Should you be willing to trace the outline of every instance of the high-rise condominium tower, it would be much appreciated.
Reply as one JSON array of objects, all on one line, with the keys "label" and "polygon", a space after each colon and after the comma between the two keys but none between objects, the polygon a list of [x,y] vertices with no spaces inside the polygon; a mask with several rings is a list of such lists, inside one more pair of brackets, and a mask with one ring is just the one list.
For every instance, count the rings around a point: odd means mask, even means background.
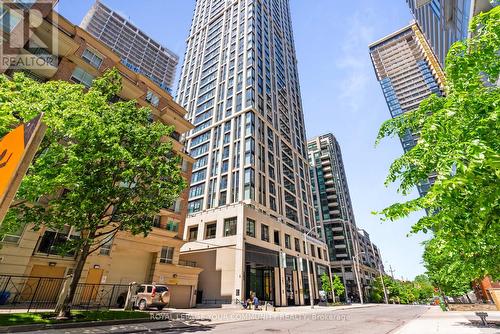
[{"label": "high-rise condominium tower", "polygon": [[407,3],[413,15],[430,44],[442,67],[444,67],[446,56],[452,44],[457,41],[467,38],[468,34],[468,27],[473,16],[480,12],[490,10],[494,5],[488,0],[406,0]]},{"label": "high-rise condominium tower", "polygon": [[339,276],[343,281],[345,288],[345,296],[339,296],[344,299],[358,300],[359,296],[355,275],[359,273],[360,284],[363,288],[365,298],[368,297],[367,289],[371,286],[373,281],[378,275],[378,267],[382,265],[380,253],[377,247],[371,243],[368,233],[357,228],[353,211],[346,174],[344,167],[340,145],[333,134],[329,133],[312,139],[308,141],[309,162],[311,166],[310,170],[316,221],[321,225],[328,248],[332,273]]},{"label": "high-rise condominium tower", "polygon": [[152,80],[162,88],[168,91],[172,86],[174,81],[176,68],[179,58],[176,54],[166,48],[151,38],[126,19],[116,12],[106,6],[98,0],[94,4],[81,22],[80,26],[108,46],[119,55],[123,63],[134,71],[143,74]]},{"label": "high-rise condominium tower", "polygon": [[[381,85],[383,93],[392,117],[397,117],[402,114],[418,108],[421,102],[431,94],[442,94],[444,79],[444,74],[439,63],[427,41],[416,23],[412,24],[393,33],[373,43],[369,47],[370,54],[377,78]],[[405,151],[414,147],[418,138],[418,133],[408,133],[400,138]],[[433,178],[429,182],[423,182],[419,189],[420,195],[425,194]]]},{"label": "high-rise condominium tower", "polygon": [[204,268],[200,278],[198,301],[214,300],[225,303],[248,298],[253,291],[259,299],[273,301],[276,305],[305,304],[311,297],[318,298],[319,276],[328,271],[328,258],[325,244],[316,238],[314,222],[304,124],[297,67],[288,0],[197,0],[178,90],[178,102],[188,110],[188,118],[196,126],[187,137],[188,148],[195,159],[188,206],[190,214],[186,224],[185,237],[189,241],[183,248],[182,258],[191,261]]}]

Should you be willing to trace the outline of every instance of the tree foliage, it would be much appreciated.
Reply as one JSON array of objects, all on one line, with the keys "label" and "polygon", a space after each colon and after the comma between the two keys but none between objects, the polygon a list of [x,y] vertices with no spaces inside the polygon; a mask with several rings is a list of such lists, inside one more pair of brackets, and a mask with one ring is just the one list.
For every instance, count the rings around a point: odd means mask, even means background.
[{"label": "tree foliage", "polygon": [[439,287],[443,293],[449,296],[459,296],[468,293],[471,289],[471,283],[472,279],[468,273],[469,269],[465,267],[462,261],[461,250],[456,248],[463,246],[451,240],[447,242],[442,242],[439,237],[435,237],[424,243],[425,247],[423,258],[428,274],[431,278]]},{"label": "tree foliage", "polygon": [[[384,275],[383,278],[388,297],[388,302],[391,303],[410,304],[416,302],[425,302],[431,299],[434,294],[434,288],[429,278],[425,275],[420,275],[415,278],[414,281],[402,281],[394,279],[388,275]],[[380,303],[384,301],[384,292],[382,284],[379,276],[373,283],[370,297],[373,302]]]},{"label": "tree foliage", "polygon": [[121,89],[121,78],[117,70],[110,70],[101,78],[94,80],[93,86],[87,91],[83,86],[61,81],[39,83],[16,73],[11,81],[6,76],[0,76],[0,136],[21,121],[28,120],[41,112],[45,112],[44,121],[49,128],[18,192],[16,204],[10,209],[5,226],[12,229],[18,228],[20,224],[33,226],[37,229],[43,226],[58,231],[63,230],[69,226],[78,237],[68,239],[60,251],[67,254],[75,253],[77,261],[68,298],[62,311],[67,312],[87,257],[121,230],[146,236],[153,227],[152,217],[163,207],[170,207],[187,184],[181,174],[179,158],[172,151],[172,145],[168,138],[173,128],[158,122],[150,122],[151,112],[148,108],[138,108],[135,101],[111,103]]},{"label": "tree foliage", "polygon": [[433,297],[434,295],[434,287],[432,282],[428,276],[423,274],[415,277],[414,281],[413,279],[413,284],[416,290],[417,294],[417,300],[427,300]]},{"label": "tree foliage", "polygon": [[330,279],[330,277],[325,273],[324,273],[320,276],[322,285],[322,290],[328,293],[332,291],[332,285]]},{"label": "tree foliage", "polygon": [[489,275],[495,278],[500,277],[500,178],[500,128],[499,124],[500,98],[499,78],[500,68],[500,6],[474,17],[471,23],[472,38],[454,44],[447,57],[445,71],[446,77],[445,96],[431,96],[422,102],[418,109],[386,122],[381,127],[377,142],[386,136],[402,135],[408,131],[420,134],[417,145],[391,164],[386,183],[400,182],[399,191],[405,195],[431,174],[437,175],[435,183],[424,197],[392,205],[380,212],[384,220],[396,220],[423,209],[432,214],[422,218],[412,227],[412,232],[432,232],[434,238],[425,244],[424,262],[431,280],[447,289],[447,293],[463,291],[469,281]]},{"label": "tree foliage", "polygon": [[335,275],[334,274],[333,280],[333,284],[332,282],[334,293],[335,291],[336,296],[340,296],[339,297],[343,295],[345,291],[345,288],[339,276]]},{"label": "tree foliage", "polygon": [[332,292],[333,291],[335,296],[338,298],[344,294],[345,288],[339,276],[335,275],[334,275],[332,280],[330,280],[330,277],[325,273],[323,273],[322,277],[321,275],[322,290],[328,293]]}]

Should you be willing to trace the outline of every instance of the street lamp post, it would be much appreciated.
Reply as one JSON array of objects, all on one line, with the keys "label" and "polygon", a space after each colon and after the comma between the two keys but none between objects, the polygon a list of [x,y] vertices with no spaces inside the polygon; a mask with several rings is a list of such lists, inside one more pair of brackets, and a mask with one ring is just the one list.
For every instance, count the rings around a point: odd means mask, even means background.
[{"label": "street lamp post", "polygon": [[309,290],[310,300],[310,304],[311,308],[314,308],[313,292],[312,285],[312,281],[310,268],[308,247],[307,242],[307,237],[311,232],[320,227],[321,226],[314,226],[307,232],[304,231],[303,235],[304,241],[304,250],[306,257],[307,264],[308,280]]},{"label": "street lamp post", "polygon": [[[381,268],[381,264],[380,261],[377,261],[377,265],[380,277],[383,290],[384,294],[384,298],[385,304],[388,304],[388,299],[387,292],[385,286],[384,279],[383,281],[383,276]],[[371,243],[371,246],[372,252],[374,255],[375,257],[375,252],[374,250],[373,243]]]},{"label": "street lamp post", "polygon": [[[359,255],[365,254],[364,250],[363,252],[359,252],[355,255],[353,257],[354,262],[353,262],[356,268],[355,273],[356,271],[356,279],[358,290],[359,295],[361,304],[364,304],[363,295],[360,283],[359,276],[359,262],[358,264],[359,259]],[[355,259],[357,260],[354,260]]]},{"label": "street lamp post", "polygon": [[332,267],[329,267],[329,271],[330,283],[332,295],[333,302],[335,305],[336,301],[336,297],[334,288],[333,279],[331,268]]},{"label": "street lamp post", "polygon": [[382,275],[381,266],[379,262],[378,267],[380,275],[380,277],[383,289],[384,295],[385,304],[388,304],[388,297],[385,285],[383,278],[383,273]]}]

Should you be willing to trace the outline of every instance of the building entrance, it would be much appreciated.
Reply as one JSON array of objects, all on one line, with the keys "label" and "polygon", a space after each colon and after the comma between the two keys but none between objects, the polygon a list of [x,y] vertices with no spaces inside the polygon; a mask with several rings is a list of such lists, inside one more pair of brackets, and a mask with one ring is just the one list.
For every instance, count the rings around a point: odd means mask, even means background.
[{"label": "building entrance", "polygon": [[270,250],[247,243],[245,246],[245,289],[244,298],[247,299],[250,297],[250,292],[254,292],[258,299],[263,302],[266,301],[273,302],[275,305],[276,291],[280,291],[279,287],[275,287],[277,278],[275,278],[275,268],[279,268],[278,259],[278,253]]},{"label": "building entrance", "polygon": [[286,272],[285,277],[286,297],[288,306],[296,305],[295,300],[294,293],[293,274],[292,272]]},{"label": "building entrance", "polygon": [[274,302],[274,268],[266,267],[252,267],[252,265],[247,265],[246,268],[246,299],[250,298],[250,292],[254,293],[260,301],[270,301]]},{"label": "building entrance", "polygon": [[308,275],[306,271],[303,271],[302,274],[302,284],[303,288],[304,304],[306,305],[310,305],[311,298],[310,295],[309,283],[309,279]]}]

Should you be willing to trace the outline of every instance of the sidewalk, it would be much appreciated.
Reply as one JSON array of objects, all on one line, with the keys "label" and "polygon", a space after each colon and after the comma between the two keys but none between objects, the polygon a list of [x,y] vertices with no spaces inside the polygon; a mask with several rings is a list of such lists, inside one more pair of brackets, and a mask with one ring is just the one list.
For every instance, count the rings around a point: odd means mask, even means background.
[{"label": "sidewalk", "polygon": [[[458,312],[452,311],[444,312],[438,307],[431,307],[430,309],[419,317],[411,321],[399,329],[393,334],[437,334],[496,334],[500,333],[500,327],[496,327],[492,326],[488,328],[482,327],[476,323],[472,324],[469,320],[477,321],[480,319],[475,314],[475,312]],[[489,322],[493,321],[500,322],[500,311],[496,311],[492,312],[487,312],[489,316],[487,319]]]}]

